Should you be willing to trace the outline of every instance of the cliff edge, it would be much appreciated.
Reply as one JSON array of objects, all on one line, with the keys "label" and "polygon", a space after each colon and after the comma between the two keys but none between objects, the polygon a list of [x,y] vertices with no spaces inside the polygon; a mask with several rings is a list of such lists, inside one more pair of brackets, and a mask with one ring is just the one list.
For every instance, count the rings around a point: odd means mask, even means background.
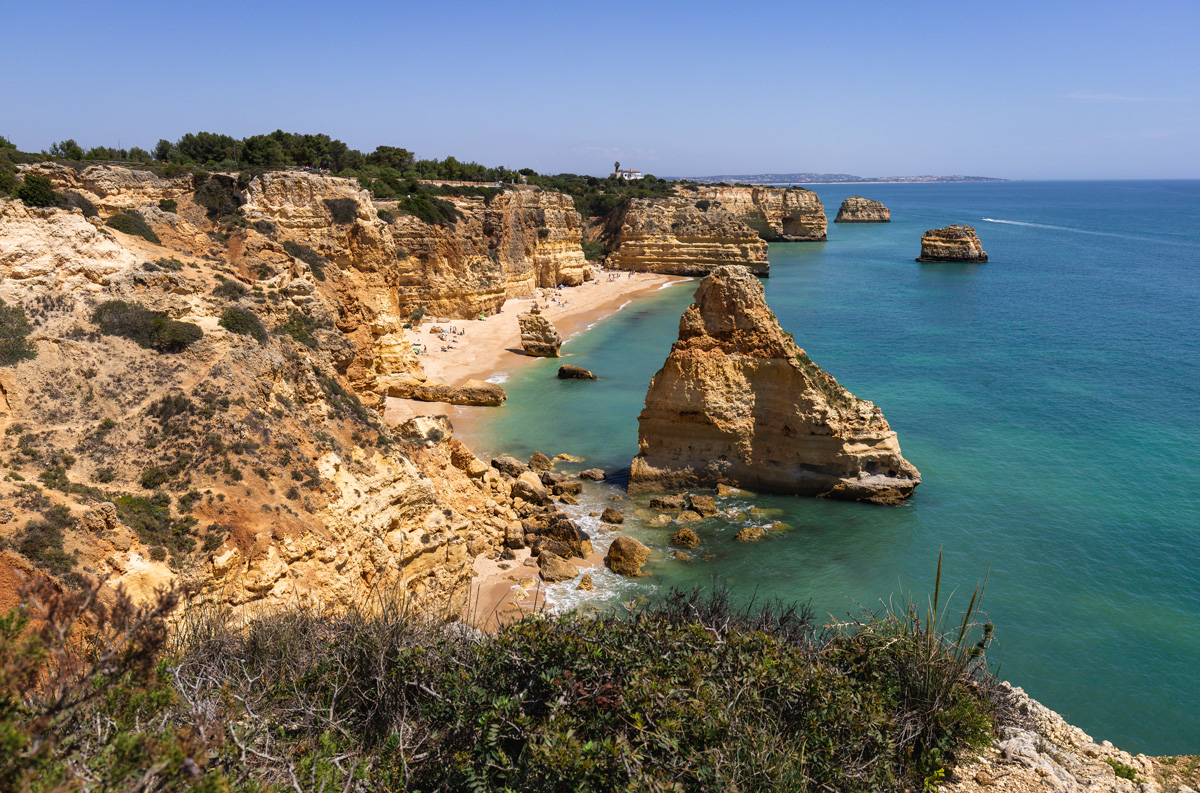
[{"label": "cliff edge", "polygon": [[767,306],[762,285],[743,267],[721,267],[704,279],[680,322],[680,334],[662,369],[652,379],[639,420],[639,454],[633,459],[629,487],[631,492],[733,485],[761,491],[893,504],[908,498],[921,479],[918,470],[902,457],[898,441],[878,407],[851,394],[817,366],[781,327]]}]

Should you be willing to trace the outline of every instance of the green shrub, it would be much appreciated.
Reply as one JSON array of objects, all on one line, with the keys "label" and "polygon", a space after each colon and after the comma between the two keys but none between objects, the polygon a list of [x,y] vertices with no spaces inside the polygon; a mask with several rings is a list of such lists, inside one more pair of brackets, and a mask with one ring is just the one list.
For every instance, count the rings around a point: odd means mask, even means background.
[{"label": "green shrub", "polygon": [[605,248],[603,243],[595,241],[582,241],[581,246],[585,256],[585,260],[590,261],[595,261],[603,258],[605,254]]},{"label": "green shrub", "polygon": [[233,333],[250,336],[260,343],[265,343],[268,337],[267,331],[257,316],[251,311],[235,306],[229,306],[223,311],[218,325]]},{"label": "green shrub", "polygon": [[217,278],[219,282],[217,286],[212,290],[211,294],[215,297],[237,300],[244,296],[249,292],[249,288],[240,283],[218,275]]},{"label": "green shrub", "polygon": [[235,180],[227,176],[211,175],[200,182],[193,195],[194,202],[206,209],[206,214],[210,220],[214,221],[236,214],[238,209],[245,201],[237,189]]},{"label": "green shrub", "polygon": [[451,202],[421,194],[414,194],[399,201],[397,208],[400,212],[413,215],[425,222],[434,225],[454,225],[461,216],[457,209]]},{"label": "green shrub", "polygon": [[28,337],[32,330],[22,306],[15,304],[10,306],[0,299],[0,366],[12,366],[23,360],[34,359],[37,354],[36,346],[29,342]]},{"label": "green shrub", "polygon": [[145,498],[129,495],[118,496],[114,501],[121,521],[135,531],[142,542],[148,545],[163,545],[178,555],[189,553],[195,548],[195,539],[191,531],[198,521],[191,517],[172,519],[169,507],[169,495],[160,492],[157,497]]},{"label": "green shrub", "polygon": [[75,565],[75,558],[63,550],[64,532],[73,522],[68,509],[60,504],[45,508],[42,512],[42,518],[30,520],[16,541],[16,549],[24,555],[33,564],[57,576],[62,576],[71,572]]},{"label": "green shrub", "polygon": [[710,208],[711,204],[710,200],[704,199],[696,201],[695,206],[696,208],[702,211],[706,211]]},{"label": "green shrub", "polygon": [[318,322],[308,315],[300,311],[293,309],[289,314],[287,321],[277,326],[274,331],[277,334],[285,334],[290,336],[298,342],[312,349],[316,349],[320,345],[314,334],[315,330],[325,327],[323,323]]},{"label": "green shrub", "polygon": [[63,202],[65,206],[70,207],[78,208],[86,218],[96,217],[100,214],[92,202],[80,194],[73,192],[68,192],[63,194]]},{"label": "green shrub", "polygon": [[22,183],[16,189],[14,195],[29,206],[40,207],[46,207],[53,206],[63,201],[63,197],[54,191],[50,180],[46,177],[36,174],[27,174]]},{"label": "green shrub", "polygon": [[127,210],[108,219],[104,224],[124,233],[141,237],[155,244],[162,242],[140,213],[132,210]]},{"label": "green shrub", "polygon": [[342,198],[324,199],[323,202],[332,219],[335,224],[351,224],[356,218],[359,207],[358,203],[355,199],[347,197]]},{"label": "green shrub", "polygon": [[269,236],[274,234],[276,230],[275,224],[270,221],[264,220],[258,220],[253,224],[253,228],[259,233],[266,236]]},{"label": "green shrub", "polygon": [[112,299],[101,304],[93,311],[92,318],[102,334],[120,336],[131,340],[143,347],[165,353],[180,353],[204,335],[198,325],[171,320],[164,312],[153,311],[138,304]]},{"label": "green shrub", "polygon": [[324,266],[328,264],[327,260],[317,252],[301,244],[289,240],[284,243],[285,252],[307,264],[308,264],[315,278],[321,281],[325,280]]},{"label": "green shrub", "polygon": [[178,208],[176,199],[166,198],[159,200],[158,205],[159,209],[165,212],[176,213]]},{"label": "green shrub", "polygon": [[1131,781],[1137,781],[1137,774],[1136,769],[1128,765],[1122,763],[1112,758],[1104,758],[1104,762],[1108,764],[1113,769],[1114,773],[1117,777]]}]

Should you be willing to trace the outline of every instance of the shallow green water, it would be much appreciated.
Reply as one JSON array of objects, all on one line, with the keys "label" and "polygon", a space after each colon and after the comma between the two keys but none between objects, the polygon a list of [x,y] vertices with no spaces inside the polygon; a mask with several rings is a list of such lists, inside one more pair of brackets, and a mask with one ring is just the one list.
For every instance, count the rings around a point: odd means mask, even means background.
[{"label": "shallow green water", "polygon": [[[627,522],[623,529],[662,551],[651,577],[632,584],[598,571],[599,600],[724,579],[740,596],[811,600],[819,612],[840,616],[910,590],[919,599],[931,588],[939,548],[945,551],[944,580],[959,586],[958,606],[990,569],[984,608],[997,626],[999,673],[1092,734],[1136,753],[1200,753],[1200,480],[1192,445],[1200,433],[1200,182],[1115,182],[825,186],[816,188],[831,217],[843,197],[855,193],[882,201],[894,211],[891,225],[830,225],[829,242],[772,244],[767,298],[783,325],[818,363],[856,394],[879,404],[924,480],[910,504],[896,509],[763,495],[747,503],[774,510],[793,530],[747,546],[731,539],[744,522],[715,519],[697,526],[709,561],[677,562],[666,554],[669,531]],[[506,384],[510,402],[483,429],[479,442],[491,453],[572,452],[611,472],[626,470],[637,446],[637,421],[648,382],[669,350],[696,283],[685,283],[636,302],[565,345],[566,360],[597,372],[598,382],[558,381],[555,361],[538,361]],[[992,261],[984,265],[916,265],[921,231],[953,222],[974,224]],[[599,534],[600,526],[585,515],[622,490],[623,472],[588,493],[580,518]],[[564,585],[553,592],[561,606],[576,605],[579,596]]]}]

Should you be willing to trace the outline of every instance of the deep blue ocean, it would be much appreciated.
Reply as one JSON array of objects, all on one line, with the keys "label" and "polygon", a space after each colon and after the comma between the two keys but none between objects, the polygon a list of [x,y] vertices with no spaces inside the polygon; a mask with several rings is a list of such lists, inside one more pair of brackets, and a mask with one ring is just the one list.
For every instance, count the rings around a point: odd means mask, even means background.
[{"label": "deep blue ocean", "polygon": [[[640,526],[640,498],[625,502],[626,530],[661,552],[652,562],[652,576],[632,583],[598,570],[596,599],[610,600],[722,580],[740,597],[812,602],[819,615],[845,616],[887,601],[923,600],[931,592],[939,549],[944,551],[943,588],[958,587],[950,609],[964,609],[976,584],[987,576],[983,608],[996,626],[997,641],[989,654],[1000,674],[1093,735],[1136,754],[1200,753],[1200,243],[1200,181],[816,185],[831,219],[845,196],[856,194],[884,202],[892,211],[892,224],[830,225],[827,243],[772,243],[766,297],[782,324],[817,363],[857,395],[879,405],[924,479],[909,505],[892,508],[785,497],[724,500],[723,507],[764,507],[766,515],[697,524],[702,543],[690,564],[669,557],[669,530]],[[649,379],[661,367],[696,284],[689,281],[636,301],[563,346],[567,361],[596,371],[597,382],[558,381],[555,360],[537,361],[506,383],[510,401],[469,440],[489,453],[572,452],[613,473],[626,469],[637,448],[637,421]],[[921,232],[956,222],[975,226],[991,261],[981,265],[915,264]],[[736,543],[732,535],[749,520],[783,520],[794,528],[757,543]],[[579,516],[594,531],[600,526],[585,514],[623,492],[621,476],[588,492]],[[551,592],[560,606],[589,605],[566,585]]]}]

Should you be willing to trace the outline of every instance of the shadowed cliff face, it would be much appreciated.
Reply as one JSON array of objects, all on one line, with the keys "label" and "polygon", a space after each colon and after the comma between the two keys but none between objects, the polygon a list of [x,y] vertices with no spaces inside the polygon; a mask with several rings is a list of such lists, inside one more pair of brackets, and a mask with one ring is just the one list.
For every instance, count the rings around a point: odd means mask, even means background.
[{"label": "shadowed cliff face", "polygon": [[762,276],[768,275],[767,245],[754,230],[728,210],[703,204],[689,198],[633,198],[620,206],[606,221],[606,234],[614,250],[607,259],[607,265],[617,269],[683,275],[702,276],[723,265],[741,265]]},{"label": "shadowed cliff face", "polygon": [[921,476],[902,456],[895,434],[875,404],[856,398],[816,365],[779,326],[766,304],[761,284],[743,267],[721,267],[705,278],[680,323],[680,335],[664,365],[651,382],[639,423],[639,453],[631,465],[630,488],[633,492],[714,486],[720,482],[762,491],[896,504],[911,495]]}]

